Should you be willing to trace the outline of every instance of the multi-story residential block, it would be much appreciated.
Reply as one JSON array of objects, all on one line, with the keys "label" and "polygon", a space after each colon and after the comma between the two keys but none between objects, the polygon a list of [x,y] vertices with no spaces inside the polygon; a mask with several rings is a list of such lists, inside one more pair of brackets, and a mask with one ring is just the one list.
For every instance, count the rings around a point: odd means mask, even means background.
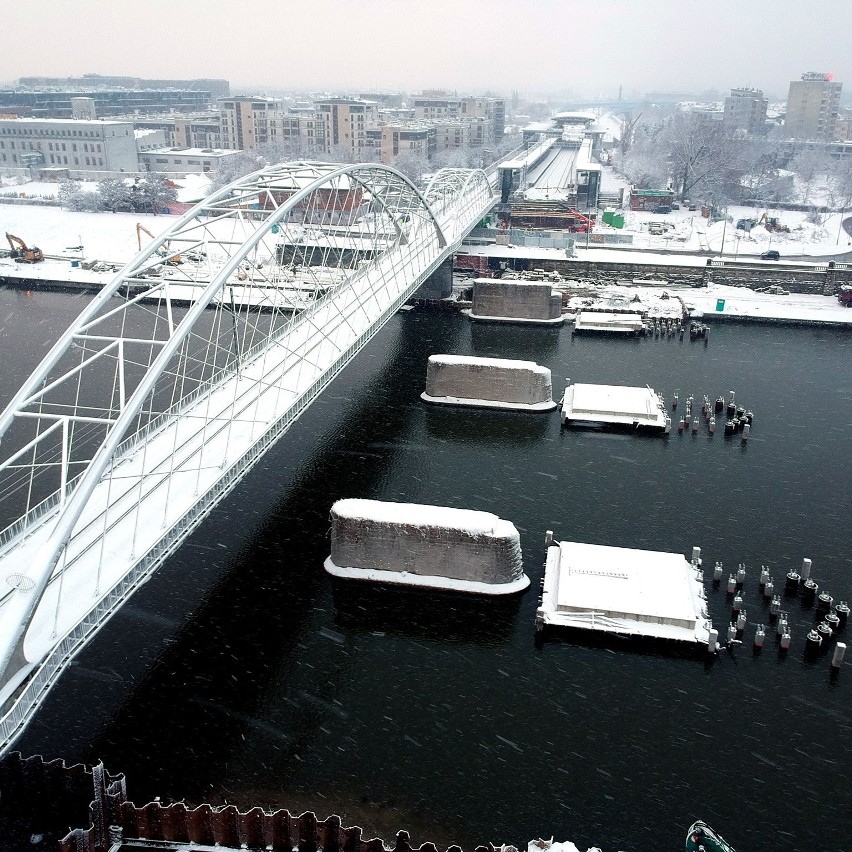
[{"label": "multi-story residential block", "polygon": [[282,111],[282,103],[264,97],[238,96],[220,99],[220,115],[221,143],[223,148],[239,150],[254,150],[260,145],[270,144],[269,121],[272,114]]},{"label": "multi-story residential block", "polygon": [[388,124],[381,127],[381,163],[391,164],[396,156],[404,154],[410,154],[429,159],[434,155],[436,148],[436,130],[434,124],[430,122],[413,121]]},{"label": "multi-story residential block", "polygon": [[731,95],[725,98],[723,122],[725,129],[729,134],[738,131],[744,131],[749,135],[756,135],[765,132],[768,101],[761,90],[744,87],[731,89]]},{"label": "multi-story residential block", "polygon": [[15,168],[39,166],[44,167],[65,168],[75,171],[97,171],[134,172],[138,170],[137,151],[133,125],[130,121],[54,119],[9,118],[0,120],[0,166]]},{"label": "multi-story residential block", "polygon": [[432,121],[436,131],[436,151],[460,148],[480,148],[490,144],[490,126],[485,118],[445,118]]},{"label": "multi-story residential block", "polygon": [[413,100],[415,116],[418,120],[435,121],[446,118],[469,119],[485,119],[489,125],[490,141],[495,144],[503,138],[505,127],[505,100],[481,97],[450,97],[431,93],[427,95],[415,96]]},{"label": "multi-story residential block", "polygon": [[377,105],[373,102],[344,98],[330,98],[315,101],[315,138],[318,146],[327,152],[338,146],[346,148],[353,162],[363,160],[367,147],[367,129],[375,127],[378,118]]},{"label": "multi-story residential block", "polygon": [[836,133],[839,103],[842,85],[840,82],[834,82],[831,74],[825,73],[810,72],[802,75],[801,80],[791,82],[789,87],[786,116],[784,125],[787,137],[799,139],[809,139],[819,141],[834,141]]}]

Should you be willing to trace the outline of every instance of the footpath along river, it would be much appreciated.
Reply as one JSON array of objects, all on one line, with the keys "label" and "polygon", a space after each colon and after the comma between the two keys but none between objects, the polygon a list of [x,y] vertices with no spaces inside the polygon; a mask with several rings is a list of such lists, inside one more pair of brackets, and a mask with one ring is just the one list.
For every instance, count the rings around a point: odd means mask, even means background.
[{"label": "footpath along river", "polygon": [[[750,651],[756,623],[769,620],[756,586],[761,562],[779,579],[806,556],[814,560],[813,576],[838,599],[852,600],[852,332],[728,324],[713,327],[709,346],[676,339],[615,340],[572,337],[570,326],[560,329],[473,325],[459,315],[415,310],[396,315],[260,464],[78,657],[17,744],[23,753],[105,764],[110,771],[127,773],[130,797],[139,804],[153,797],[315,810],[390,840],[399,828],[409,829],[414,843],[523,843],[539,835],[628,852],[679,850],[690,822],[702,817],[740,850],[845,850],[852,835],[852,658],[832,682],[828,656],[804,660],[804,638],[814,613],[786,601],[794,639],[788,656],[779,656],[773,630],[761,656]],[[720,559],[728,570],[746,562],[747,642],[733,657],[725,653],[713,662],[554,639],[535,646],[534,619],[547,528],[559,539],[682,552],[700,544],[707,568]],[[509,603],[334,584],[321,567],[329,549],[329,507],[343,496],[419,502],[492,511],[519,527],[530,590]],[[552,369],[556,395],[572,381],[650,385],[663,393],[715,397],[731,389],[756,414],[750,442],[674,432],[669,438],[561,430],[557,414],[519,414],[428,407],[420,401],[428,355],[438,353],[531,359]],[[3,404],[82,305],[81,297],[0,291]],[[731,603],[706,583],[714,624],[726,624]]]}]

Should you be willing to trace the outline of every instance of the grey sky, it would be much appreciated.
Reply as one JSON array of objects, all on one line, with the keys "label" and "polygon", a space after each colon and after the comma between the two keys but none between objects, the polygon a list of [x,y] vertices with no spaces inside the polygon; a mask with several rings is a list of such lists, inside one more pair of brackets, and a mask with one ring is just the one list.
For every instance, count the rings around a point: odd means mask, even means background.
[{"label": "grey sky", "polygon": [[6,36],[0,56],[0,81],[31,75],[122,74],[155,77],[225,77],[236,87],[341,89],[368,88],[394,89],[447,88],[476,92],[488,89],[507,94],[514,88],[526,94],[563,91],[610,95],[623,83],[625,92],[703,90],[749,84],[784,98],[788,82],[808,70],[831,71],[852,90],[852,52],[847,47],[852,28],[851,0],[551,0],[295,0],[117,0],[39,0],[9,4],[2,15]]}]

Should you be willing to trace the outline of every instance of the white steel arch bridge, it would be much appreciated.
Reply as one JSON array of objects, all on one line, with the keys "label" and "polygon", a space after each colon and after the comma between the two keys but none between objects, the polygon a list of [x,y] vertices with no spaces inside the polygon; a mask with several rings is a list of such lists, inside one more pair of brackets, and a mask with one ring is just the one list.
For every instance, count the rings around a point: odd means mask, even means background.
[{"label": "white steel arch bridge", "polygon": [[483,171],[441,169],[422,193],[401,173],[379,164],[343,165],[301,162],[269,167],[230,184],[186,213],[143,251],[84,309],[0,415],[0,527],[9,524],[0,535],[0,752],[9,747],[72,657],[199,523],[346,364],[450,254],[496,201]]}]

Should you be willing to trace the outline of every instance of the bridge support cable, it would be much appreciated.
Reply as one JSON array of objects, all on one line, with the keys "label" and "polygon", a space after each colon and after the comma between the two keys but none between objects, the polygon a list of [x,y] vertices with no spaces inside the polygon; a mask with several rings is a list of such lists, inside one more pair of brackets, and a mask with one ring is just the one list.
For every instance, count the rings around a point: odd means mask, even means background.
[{"label": "bridge support cable", "polygon": [[303,162],[270,167],[233,183],[189,211],[135,258],[84,310],[0,416],[0,439],[6,458],[0,461],[0,487],[7,526],[0,540],[0,632],[0,699],[9,711],[0,721],[0,750],[41,699],[37,686],[51,683],[78,649],[199,523],[440,263],[495,201],[483,173],[443,169],[422,194],[399,172],[376,164],[340,165]]}]

